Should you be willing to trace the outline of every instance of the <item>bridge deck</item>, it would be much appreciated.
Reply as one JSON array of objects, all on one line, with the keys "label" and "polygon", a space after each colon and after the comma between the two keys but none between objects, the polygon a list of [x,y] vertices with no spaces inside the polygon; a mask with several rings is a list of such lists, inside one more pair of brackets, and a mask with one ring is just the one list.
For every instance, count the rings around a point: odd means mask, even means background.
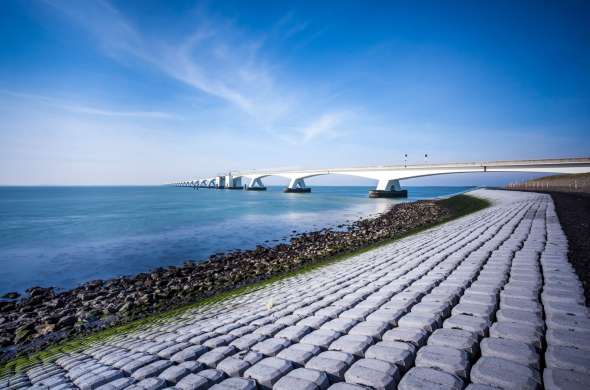
[{"label": "bridge deck", "polygon": [[457,169],[480,168],[488,167],[491,168],[507,168],[526,167],[549,166],[583,166],[590,167],[590,158],[563,158],[561,159],[523,160],[507,160],[454,163],[430,164],[429,163],[421,164],[392,165],[382,166],[356,167],[334,168],[306,169],[291,169],[279,170],[275,169],[235,172],[234,176],[246,175],[273,174],[281,173],[282,174],[294,172],[298,173],[315,172],[341,172],[352,171],[356,172],[361,171],[378,171],[401,170],[409,170],[416,169],[420,170],[443,169]]},{"label": "bridge deck", "polygon": [[478,190],[473,194],[491,199],[495,206],[458,220],[318,270],[277,282],[257,291],[204,308],[186,312],[163,324],[120,336],[79,352],[65,354],[56,361],[0,381],[0,387],[37,385],[113,389],[136,383],[140,386],[198,388],[218,383],[213,389],[254,389],[256,382],[260,388],[288,389],[309,388],[358,389],[362,387],[413,389],[435,387],[461,389],[469,383],[521,389],[554,388],[587,388],[590,384],[590,322],[583,298],[581,285],[567,259],[567,242],[549,196],[530,193]]}]

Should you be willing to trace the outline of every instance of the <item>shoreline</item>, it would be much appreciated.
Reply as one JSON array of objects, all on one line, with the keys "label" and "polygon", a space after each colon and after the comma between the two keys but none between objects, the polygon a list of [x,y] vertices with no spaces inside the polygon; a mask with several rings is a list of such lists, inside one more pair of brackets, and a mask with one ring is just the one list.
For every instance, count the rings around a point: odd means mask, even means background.
[{"label": "shoreline", "polygon": [[77,288],[56,294],[52,289],[38,288],[30,289],[30,296],[22,298],[18,301],[0,305],[1,317],[10,319],[0,324],[0,333],[5,340],[1,352],[0,361],[5,362],[19,355],[32,353],[73,337],[86,335],[190,305],[227,293],[268,281],[291,273],[304,271],[305,267],[323,265],[394,240],[411,233],[429,228],[488,206],[485,201],[464,194],[441,200],[434,200],[397,204],[377,217],[362,219],[352,223],[344,230],[323,229],[293,236],[289,244],[279,244],[270,248],[260,246],[250,251],[236,251],[211,256],[207,261],[200,263],[187,262],[184,266],[161,268],[131,277],[123,277],[102,281],[89,282]]}]

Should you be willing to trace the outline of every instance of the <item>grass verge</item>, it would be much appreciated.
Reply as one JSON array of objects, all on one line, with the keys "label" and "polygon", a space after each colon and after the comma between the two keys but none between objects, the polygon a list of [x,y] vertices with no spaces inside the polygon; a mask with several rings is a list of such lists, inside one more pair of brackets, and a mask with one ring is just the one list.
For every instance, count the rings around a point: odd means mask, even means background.
[{"label": "grass verge", "polygon": [[450,216],[435,223],[429,224],[414,228],[399,236],[373,243],[361,249],[341,254],[313,263],[305,265],[294,271],[274,276],[259,282],[240,287],[205,298],[193,303],[184,305],[162,313],[154,314],[138,320],[125,324],[114,326],[89,335],[83,335],[58,343],[43,350],[29,355],[17,357],[0,366],[0,378],[15,372],[19,372],[35,364],[53,361],[62,353],[73,352],[87,348],[97,343],[129,332],[154,326],[160,325],[188,311],[207,307],[238,296],[259,290],[270,284],[293,276],[300,275],[375,249],[412,235],[431,229],[442,224],[488,207],[490,203],[486,200],[468,195],[463,194],[440,200],[437,203],[449,211]]}]

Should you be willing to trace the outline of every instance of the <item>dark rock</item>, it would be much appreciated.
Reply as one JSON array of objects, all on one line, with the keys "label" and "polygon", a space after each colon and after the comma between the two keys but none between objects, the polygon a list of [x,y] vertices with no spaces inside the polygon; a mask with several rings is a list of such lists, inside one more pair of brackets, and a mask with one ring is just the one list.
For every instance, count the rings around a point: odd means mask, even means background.
[{"label": "dark rock", "polygon": [[11,299],[15,299],[21,296],[20,295],[18,292],[9,292],[1,296],[1,298]]},{"label": "dark rock", "polygon": [[58,330],[72,327],[76,322],[76,317],[72,316],[67,316],[60,319],[55,326],[55,329]]},{"label": "dark rock", "polygon": [[44,298],[49,297],[53,297],[54,292],[52,287],[47,288],[39,287],[33,287],[26,290],[30,297],[34,298],[39,297]]},{"label": "dark rock", "polygon": [[17,306],[14,302],[6,301],[0,301],[0,312],[8,312],[16,308]]},{"label": "dark rock", "polygon": [[2,333],[1,335],[0,333],[0,347],[6,347],[12,345],[13,342],[12,337],[10,334],[6,333]]}]

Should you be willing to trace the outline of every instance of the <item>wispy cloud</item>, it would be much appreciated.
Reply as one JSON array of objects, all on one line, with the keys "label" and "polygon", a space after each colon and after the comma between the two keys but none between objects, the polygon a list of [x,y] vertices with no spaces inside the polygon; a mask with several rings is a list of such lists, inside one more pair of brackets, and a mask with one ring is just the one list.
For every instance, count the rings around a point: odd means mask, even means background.
[{"label": "wispy cloud", "polygon": [[305,143],[322,136],[327,136],[334,138],[340,135],[345,117],[347,116],[347,113],[341,112],[329,113],[323,115],[306,127],[301,130],[302,140]]},{"label": "wispy cloud", "polygon": [[121,111],[108,109],[97,107],[81,105],[48,96],[4,90],[0,90],[0,95],[4,95],[13,98],[24,99],[34,103],[46,105],[63,110],[81,114],[110,117],[148,118],[169,119],[178,119],[177,115],[169,113],[156,111]]},{"label": "wispy cloud", "polygon": [[[87,2],[68,2],[49,0],[50,4],[76,21],[94,36],[105,54],[127,65],[130,59],[139,60],[145,64],[155,68],[167,76],[193,88],[197,92],[215,97],[244,113],[253,120],[253,125],[258,129],[296,143],[312,141],[325,135],[334,135],[339,119],[339,108],[325,107],[313,107],[306,97],[311,95],[282,81],[282,77],[276,74],[277,65],[272,63],[264,52],[264,44],[268,37],[256,37],[243,31],[232,22],[214,18],[209,15],[197,17],[196,26],[189,33],[177,38],[153,38],[153,35],[144,33],[111,4],[105,1]],[[295,21],[293,15],[289,14],[278,23],[282,37],[290,37],[301,33],[309,27],[306,22]]]}]

